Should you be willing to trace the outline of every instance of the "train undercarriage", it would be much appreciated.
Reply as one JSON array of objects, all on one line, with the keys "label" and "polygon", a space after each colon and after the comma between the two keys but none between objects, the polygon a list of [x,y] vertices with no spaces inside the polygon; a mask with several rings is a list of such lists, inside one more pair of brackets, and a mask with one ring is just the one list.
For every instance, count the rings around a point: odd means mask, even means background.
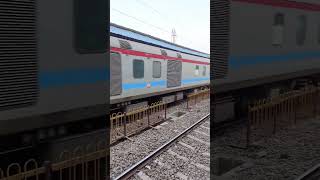
[{"label": "train undercarriage", "polygon": [[[298,90],[307,87],[314,86],[318,86],[320,82],[320,74],[315,74],[306,76],[289,79],[253,86],[248,87],[239,89],[233,88],[235,89],[224,92],[213,93],[214,101],[213,100],[211,107],[214,112],[213,113],[215,117],[214,120],[215,123],[222,123],[226,121],[231,121],[235,120],[246,119],[248,115],[248,106],[252,103],[261,99],[266,98],[270,98],[275,97],[281,94],[294,90]],[[213,92],[215,88],[213,86]]]},{"label": "train undercarriage", "polygon": [[187,95],[204,89],[208,89],[210,85],[201,85],[203,86],[198,86],[191,88],[183,90],[177,91],[172,92],[159,95],[155,95],[150,97],[146,97],[135,100],[129,101],[124,101],[120,103],[111,104],[110,113],[111,114],[114,112],[128,112],[133,110],[134,109],[138,109],[148,105],[150,105],[155,102],[160,102],[158,101],[166,102],[169,106],[172,104],[179,102],[183,100],[187,97]]}]

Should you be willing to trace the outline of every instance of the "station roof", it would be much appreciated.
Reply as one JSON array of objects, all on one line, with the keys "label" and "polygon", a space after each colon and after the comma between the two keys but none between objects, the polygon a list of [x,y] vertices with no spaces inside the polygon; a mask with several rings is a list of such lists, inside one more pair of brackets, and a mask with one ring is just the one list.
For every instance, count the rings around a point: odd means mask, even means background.
[{"label": "station roof", "polygon": [[147,44],[153,45],[161,48],[168,49],[184,53],[202,57],[206,58],[210,58],[210,54],[205,53],[195,50],[166,41],[137,31],[128,28],[115,24],[111,23],[110,26],[110,31],[111,35],[130,40],[135,41],[141,42]]}]

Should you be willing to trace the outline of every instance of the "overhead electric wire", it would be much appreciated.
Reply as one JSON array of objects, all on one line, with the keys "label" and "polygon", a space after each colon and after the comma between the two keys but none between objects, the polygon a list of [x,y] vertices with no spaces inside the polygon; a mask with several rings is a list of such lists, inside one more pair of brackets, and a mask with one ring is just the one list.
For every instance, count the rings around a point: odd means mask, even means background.
[{"label": "overhead electric wire", "polygon": [[146,22],[147,21],[144,21],[128,14],[121,11],[117,9],[113,8],[111,9],[121,14],[136,20],[137,21],[138,21],[149,26],[151,26],[157,29],[167,33],[171,34],[171,32],[162,28]]},{"label": "overhead electric wire", "polygon": [[[161,13],[150,5],[148,4],[144,1],[140,0],[136,0],[136,1],[146,7],[151,9],[156,13],[162,17],[165,17],[161,14],[163,13]],[[166,17],[165,19],[167,19]]]},{"label": "overhead electric wire", "polygon": [[[121,11],[117,9],[113,8],[111,8],[112,10],[117,12],[123,15],[133,19],[139,22],[157,29],[163,32],[170,34],[171,37],[172,33],[172,32],[163,28],[152,24],[138,18]],[[142,0],[137,0],[135,1],[146,7],[150,9],[155,13],[159,15],[159,16],[165,20],[166,20],[167,23],[171,25],[172,22],[175,25],[179,25],[177,26],[183,29],[180,23],[174,22],[173,22],[171,18],[168,18],[168,17],[164,15],[160,12],[144,1]],[[187,42],[189,45],[186,46],[191,46],[194,44],[193,41],[180,35],[177,35],[178,38],[179,36],[181,40]],[[171,23],[168,23],[170,21],[171,21]],[[181,43],[176,43],[179,44]]]},{"label": "overhead electric wire", "polygon": [[[167,24],[171,26],[173,25],[174,26],[172,27],[177,26],[181,29],[183,29],[181,25],[181,24],[176,21],[175,21],[171,18],[169,18],[164,14],[160,12],[155,8],[154,8],[143,0],[137,0],[135,1],[146,7],[147,8],[151,9],[152,11],[158,15],[163,19],[164,19]],[[193,40],[192,42],[191,40],[180,35],[177,35],[177,37],[180,37],[183,41],[187,41],[191,45],[193,44]],[[170,32],[170,35],[172,35],[171,33],[173,32]]]}]

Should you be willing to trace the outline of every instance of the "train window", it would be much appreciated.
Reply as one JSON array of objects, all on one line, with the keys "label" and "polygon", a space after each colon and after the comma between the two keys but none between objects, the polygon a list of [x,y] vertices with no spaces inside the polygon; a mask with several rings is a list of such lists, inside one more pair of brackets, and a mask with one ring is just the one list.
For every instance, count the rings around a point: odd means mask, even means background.
[{"label": "train window", "polygon": [[93,1],[83,0],[75,0],[74,3],[74,45],[77,52],[82,53],[105,53],[109,45],[108,40],[106,37],[106,33],[108,29],[106,23],[109,17],[106,9],[109,5],[108,1],[104,0],[97,0]]},{"label": "train window", "polygon": [[206,66],[203,66],[203,71],[202,75],[205,76],[206,76]]},{"label": "train window", "polygon": [[307,20],[305,15],[301,15],[297,17],[298,25],[297,23],[296,39],[296,43],[299,45],[303,45],[305,41],[306,37],[307,25]]},{"label": "train window", "polygon": [[199,65],[196,65],[195,68],[195,75],[198,76],[199,74]]},{"label": "train window", "polygon": [[277,13],[274,17],[273,28],[272,41],[272,45],[275,46],[281,46],[283,43],[284,23],[285,25],[284,15],[281,13]]},{"label": "train window", "polygon": [[160,78],[161,76],[161,62],[159,61],[153,61],[153,78]]},{"label": "train window", "polygon": [[281,13],[277,13],[274,17],[274,25],[277,26],[279,25],[282,26],[284,25],[284,15]]},{"label": "train window", "polygon": [[133,77],[137,79],[144,78],[144,62],[145,61],[141,60],[134,59],[133,62]]}]

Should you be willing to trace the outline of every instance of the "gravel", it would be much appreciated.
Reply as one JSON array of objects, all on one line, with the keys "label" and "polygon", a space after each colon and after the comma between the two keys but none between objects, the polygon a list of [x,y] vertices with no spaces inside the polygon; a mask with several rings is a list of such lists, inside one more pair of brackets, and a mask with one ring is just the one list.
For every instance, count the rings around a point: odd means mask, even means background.
[{"label": "gravel", "polygon": [[291,180],[296,178],[312,167],[320,163],[320,119],[310,119],[299,123],[294,127],[290,127],[277,132],[275,135],[267,137],[263,137],[253,144],[255,145],[247,149],[232,148],[228,145],[238,143],[240,132],[239,127],[231,129],[224,135],[216,138],[211,141],[212,150],[211,154],[213,157],[230,157],[252,163],[251,167],[243,168],[240,166],[239,170],[231,173],[229,177],[230,179],[249,180],[271,179],[280,180]]},{"label": "gravel", "polygon": [[[149,178],[154,180],[171,179],[183,179],[202,180],[206,180],[210,179],[210,157],[203,154],[209,154],[209,144],[204,143],[200,143],[186,136],[181,139],[174,145],[157,157],[154,161],[144,168],[140,169],[140,173],[143,173],[145,178],[141,178],[138,173],[131,179],[147,179]],[[194,131],[199,131],[199,128],[197,128],[188,134],[197,137],[201,137]],[[207,134],[207,143],[211,142],[210,141],[209,134]],[[210,122],[209,118],[206,122]]]},{"label": "gravel", "polygon": [[[110,157],[111,163],[110,161],[111,173],[110,171],[111,178],[114,178],[145,157],[150,153],[158,148],[187,128],[196,122],[202,117],[206,115],[210,112],[210,100],[206,99],[191,107],[190,111],[186,109],[186,103],[184,102],[172,107],[169,107],[167,111],[169,118],[174,112],[181,111],[187,113],[178,118],[173,118],[165,122],[154,128],[147,130],[140,134],[130,137],[131,140],[126,140],[115,145],[110,148],[111,153]],[[203,133],[209,130],[201,130]]]}]

